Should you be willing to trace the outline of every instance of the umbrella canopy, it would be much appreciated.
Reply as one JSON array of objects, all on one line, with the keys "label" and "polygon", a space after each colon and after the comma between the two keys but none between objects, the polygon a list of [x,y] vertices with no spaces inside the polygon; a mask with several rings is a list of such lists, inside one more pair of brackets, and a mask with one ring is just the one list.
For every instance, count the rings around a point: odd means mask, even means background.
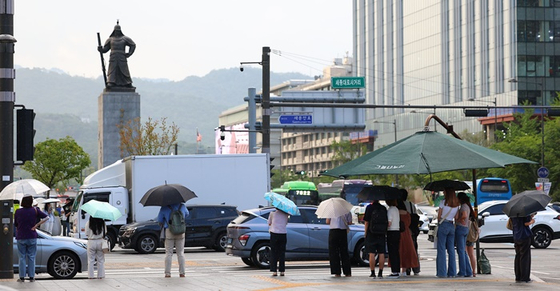
[{"label": "umbrella canopy", "polygon": [[195,193],[186,187],[182,185],[178,184],[166,184],[155,187],[147,191],[141,199],[140,203],[145,206],[163,206],[175,204],[179,203],[183,203],[198,196]]},{"label": "umbrella canopy", "polygon": [[318,207],[315,213],[320,218],[336,218],[349,213],[353,206],[353,205],[343,199],[339,197],[334,197],[321,202]]},{"label": "umbrella canopy", "polygon": [[364,201],[385,200],[400,199],[402,194],[400,189],[394,187],[383,185],[365,185],[362,189],[357,195],[358,199],[360,199]]},{"label": "umbrella canopy", "polygon": [[553,199],[542,191],[534,190],[531,191],[525,191],[521,193],[514,195],[504,206],[502,210],[504,213],[510,217],[524,217],[529,215],[534,212],[546,209],[547,204]]},{"label": "umbrella canopy", "polygon": [[346,163],[322,174],[335,177],[342,177],[377,174],[426,174],[456,170],[492,168],[503,167],[510,164],[525,163],[538,164],[535,162],[476,145],[441,133],[429,131],[422,131]]},{"label": "umbrella canopy", "polygon": [[300,215],[300,212],[297,206],[293,201],[282,195],[272,192],[269,192],[265,193],[264,198],[271,203],[271,205],[280,210],[292,215]]},{"label": "umbrella canopy", "polygon": [[471,189],[469,185],[462,181],[451,180],[445,179],[446,180],[433,181],[427,184],[424,188],[424,190],[437,191],[442,191],[446,188],[452,188],[455,190],[466,190]]},{"label": "umbrella canopy", "polygon": [[50,191],[50,188],[43,183],[35,179],[23,179],[21,180],[15,181],[6,186],[0,193],[0,200],[21,200],[25,194],[36,196],[45,192]]},{"label": "umbrella canopy", "polygon": [[42,204],[53,203],[60,203],[61,201],[59,199],[55,198],[47,198],[49,199],[45,199],[41,201]]},{"label": "umbrella canopy", "polygon": [[121,217],[122,215],[118,208],[115,207],[106,202],[102,202],[95,200],[91,200],[86,203],[82,205],[81,209],[88,213],[90,216],[101,219],[114,221]]}]

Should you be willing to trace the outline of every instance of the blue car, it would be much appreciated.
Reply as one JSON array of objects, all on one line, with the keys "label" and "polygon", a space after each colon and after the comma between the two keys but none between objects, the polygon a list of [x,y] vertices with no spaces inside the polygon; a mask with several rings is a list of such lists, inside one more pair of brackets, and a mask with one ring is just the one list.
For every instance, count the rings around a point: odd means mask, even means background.
[{"label": "blue car", "polygon": [[[267,219],[270,214],[275,208],[268,207],[248,210],[244,211],[227,226],[227,245],[225,250],[227,255],[240,257],[245,264],[262,268],[269,268],[270,237]],[[299,206],[300,216],[290,216],[287,228],[286,260],[325,260],[329,259],[328,246],[329,225],[326,224],[326,219],[320,219],[316,215],[317,206]],[[368,256],[365,252],[364,239],[364,225],[351,225],[348,234],[348,250],[355,263],[365,266],[369,264],[367,260]]]}]

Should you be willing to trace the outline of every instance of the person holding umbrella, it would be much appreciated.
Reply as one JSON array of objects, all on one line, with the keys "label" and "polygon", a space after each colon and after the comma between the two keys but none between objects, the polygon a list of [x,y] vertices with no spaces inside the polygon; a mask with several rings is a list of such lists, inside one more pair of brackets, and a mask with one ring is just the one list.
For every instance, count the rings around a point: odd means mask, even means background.
[{"label": "person holding umbrella", "polygon": [[[439,225],[437,232],[437,255],[436,259],[437,277],[441,278],[452,277],[456,277],[455,246],[455,232],[454,219],[456,220],[458,216],[458,212],[460,204],[455,192],[455,188],[446,187],[444,190],[444,199],[440,203],[437,217]],[[446,251],[449,257],[446,265]]]},{"label": "person holding umbrella", "polygon": [[82,209],[90,215],[89,219],[85,226],[85,233],[87,237],[88,275],[88,279],[95,279],[94,275],[94,265],[97,260],[97,279],[102,279],[105,277],[103,243],[107,230],[105,220],[115,221],[122,216],[122,214],[119,209],[106,202],[99,201],[93,199],[83,204]]},{"label": "person holding umbrella", "polygon": [[102,243],[104,238],[107,231],[107,228],[104,220],[100,218],[97,218],[90,214],[89,220],[85,226],[86,232],[85,232],[88,239],[87,246],[88,268],[88,279],[95,279],[94,268],[95,263],[97,260],[97,279],[102,279],[105,277],[104,262],[105,262],[104,253],[102,249]]},{"label": "person holding umbrella", "polygon": [[535,223],[534,217],[536,213],[531,214],[531,215],[523,217],[512,217],[513,229],[513,235],[515,251],[514,268],[515,276],[515,280],[518,284],[520,282],[531,283],[530,275],[531,265],[531,247],[532,233],[529,226]]},{"label": "person holding umbrella", "polygon": [[280,276],[285,276],[285,255],[287,240],[287,228],[286,228],[289,218],[289,214],[277,208],[275,211],[271,212],[268,218],[268,222],[270,235],[270,271],[273,273],[272,276],[277,276],[277,271],[280,271]]},{"label": "person holding umbrella", "polygon": [[165,278],[171,277],[171,266],[174,247],[176,250],[179,267],[179,277],[185,277],[185,262],[184,255],[185,233],[173,233],[170,229],[170,225],[173,212],[178,211],[182,214],[185,220],[189,216],[189,212],[183,203],[177,203],[161,207],[157,219],[160,225],[164,229],[165,243],[165,271],[164,269]]},{"label": "person holding umbrella", "polygon": [[530,226],[535,223],[534,217],[538,211],[546,209],[547,204],[553,199],[543,191],[533,190],[523,192],[515,195],[505,204],[502,210],[505,214],[509,216],[513,225],[513,236],[515,251],[516,253],[514,262],[515,280],[518,283],[524,282],[531,283],[530,275],[531,263],[531,253],[530,249],[532,240],[532,233]]},{"label": "person holding umbrella", "polygon": [[348,253],[348,244],[347,235],[349,227],[352,223],[352,214],[348,211],[347,213],[335,218],[327,218],[326,223],[330,225],[329,234],[329,259],[331,274],[337,277],[341,277],[341,261],[342,263],[342,271],[346,277],[351,277],[351,266],[350,257]]},{"label": "person holding umbrella", "polygon": [[[24,282],[26,273],[29,275],[29,281],[34,283],[35,267],[35,259],[37,248],[37,235],[36,230],[38,227],[49,219],[47,215],[37,208],[32,207],[33,201],[33,197],[30,195],[25,195],[21,201],[21,207],[14,213],[14,225],[17,229],[16,234],[17,244],[19,256],[19,277],[18,282]],[[40,219],[39,223],[36,219]]]}]

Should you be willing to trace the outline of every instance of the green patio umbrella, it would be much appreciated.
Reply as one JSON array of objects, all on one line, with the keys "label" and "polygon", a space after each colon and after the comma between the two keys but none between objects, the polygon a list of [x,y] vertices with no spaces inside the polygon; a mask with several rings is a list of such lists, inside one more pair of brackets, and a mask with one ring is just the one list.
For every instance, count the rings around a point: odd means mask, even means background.
[{"label": "green patio umbrella", "polygon": [[346,163],[323,173],[323,175],[345,178],[351,176],[382,174],[427,174],[456,170],[494,168],[503,167],[510,164],[527,163],[538,164],[538,163],[490,149],[437,132],[427,131],[422,131]]}]

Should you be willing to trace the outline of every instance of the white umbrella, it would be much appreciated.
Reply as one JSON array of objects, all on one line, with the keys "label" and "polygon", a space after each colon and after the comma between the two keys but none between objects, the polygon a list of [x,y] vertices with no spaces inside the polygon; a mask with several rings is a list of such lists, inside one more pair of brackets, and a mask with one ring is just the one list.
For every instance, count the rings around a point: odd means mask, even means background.
[{"label": "white umbrella", "polygon": [[40,203],[44,204],[51,203],[60,203],[61,201],[59,199],[55,198],[47,198],[49,199],[42,200]]},{"label": "white umbrella", "polygon": [[348,213],[349,213],[353,206],[353,205],[343,199],[339,197],[334,197],[336,198],[331,198],[320,203],[316,211],[316,215],[320,218],[334,218],[339,217]]},{"label": "white umbrella", "polygon": [[6,186],[0,193],[0,200],[17,200],[21,201],[25,193],[34,196],[41,194],[45,192],[50,191],[50,188],[41,182],[35,179],[23,179],[21,180],[15,181]]}]

